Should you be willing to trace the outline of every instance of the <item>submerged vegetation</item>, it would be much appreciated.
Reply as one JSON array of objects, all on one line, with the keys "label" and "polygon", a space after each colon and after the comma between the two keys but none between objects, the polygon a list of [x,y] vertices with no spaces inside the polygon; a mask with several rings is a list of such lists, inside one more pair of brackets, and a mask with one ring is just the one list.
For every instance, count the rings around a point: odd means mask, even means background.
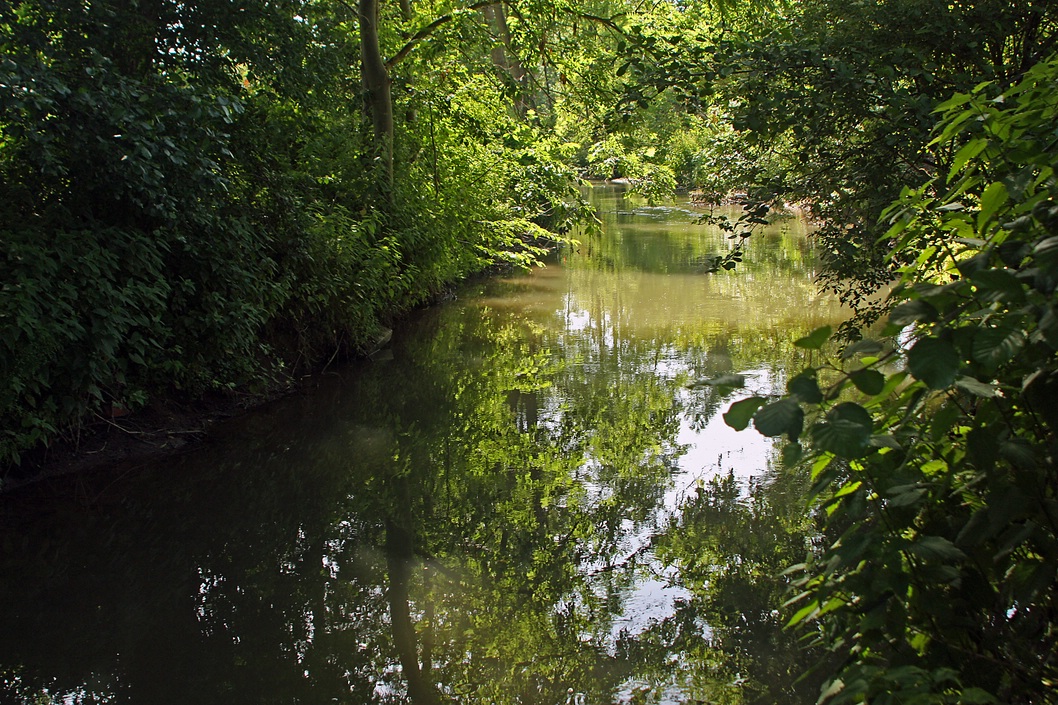
[{"label": "submerged vegetation", "polygon": [[[811,476],[811,508],[822,521],[820,548],[791,572],[790,623],[834,654],[822,662],[823,700],[861,703],[1057,703],[1058,481],[1054,393],[1058,383],[1058,181],[1055,174],[1058,111],[1057,6],[1048,0],[897,0],[647,4],[607,0],[481,2],[290,0],[235,2],[25,0],[0,5],[0,463],[11,468],[32,448],[76,435],[83,424],[141,408],[154,400],[261,386],[371,346],[394,316],[443,293],[455,281],[497,265],[529,266],[592,214],[577,188],[582,177],[623,178],[651,200],[687,188],[708,202],[737,201],[747,216],[732,226],[733,250],[712,269],[738,268],[745,236],[769,206],[798,205],[819,222],[820,285],[840,295],[858,314],[838,333],[824,328],[796,343],[818,356],[778,400],[753,396],[730,407],[729,424],[789,438],[783,455],[791,469]],[[707,536],[674,531],[665,542],[723,557],[726,548]],[[762,557],[757,572],[784,568]]]}]

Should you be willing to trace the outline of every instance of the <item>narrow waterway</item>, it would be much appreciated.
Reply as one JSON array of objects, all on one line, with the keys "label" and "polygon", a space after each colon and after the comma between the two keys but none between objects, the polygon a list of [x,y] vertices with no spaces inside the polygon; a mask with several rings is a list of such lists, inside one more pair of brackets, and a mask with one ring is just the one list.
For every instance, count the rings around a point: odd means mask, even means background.
[{"label": "narrow waterway", "polygon": [[[844,314],[813,285],[815,260],[804,222],[786,218],[752,237],[746,260],[736,271],[706,275],[703,264],[729,242],[690,206],[650,207],[610,185],[591,191],[604,227],[535,272],[483,282],[399,326],[389,346],[368,359],[322,375],[303,393],[216,427],[211,439],[193,451],[142,467],[28,487],[0,500],[0,702],[29,704],[512,703],[814,703],[814,685],[794,679],[813,658],[783,631],[777,609],[785,597],[775,573],[803,558],[813,526],[802,505],[803,478],[776,470],[776,446],[752,431],[734,433],[719,415],[743,394],[780,392],[789,371],[805,363],[791,341]],[[730,371],[746,375],[748,390],[721,389],[697,383]]]}]

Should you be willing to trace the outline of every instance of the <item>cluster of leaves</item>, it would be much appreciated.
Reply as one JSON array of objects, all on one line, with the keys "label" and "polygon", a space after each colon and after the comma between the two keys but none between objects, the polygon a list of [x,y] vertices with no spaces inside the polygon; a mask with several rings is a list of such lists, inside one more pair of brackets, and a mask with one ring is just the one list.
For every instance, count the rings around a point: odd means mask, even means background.
[{"label": "cluster of leaves", "polygon": [[[1058,177],[1055,173],[1058,57],[1036,65],[1014,86],[986,82],[945,102],[933,146],[955,153],[951,171],[917,189],[908,188],[883,214],[896,260],[905,259],[882,340],[863,339],[845,348],[838,359],[810,367],[789,381],[787,396],[776,401],[755,397],[735,403],[724,418],[737,429],[752,423],[764,435],[789,437],[785,458],[811,468],[813,501],[826,516],[828,544],[794,570],[800,590],[791,622],[844,660],[822,697],[837,703],[1055,703],[1058,663],[1052,646],[1058,634],[1058,474],[1055,461],[1058,420],[1053,403],[1058,384]],[[802,348],[823,351],[832,332],[825,327],[796,342]]]}]

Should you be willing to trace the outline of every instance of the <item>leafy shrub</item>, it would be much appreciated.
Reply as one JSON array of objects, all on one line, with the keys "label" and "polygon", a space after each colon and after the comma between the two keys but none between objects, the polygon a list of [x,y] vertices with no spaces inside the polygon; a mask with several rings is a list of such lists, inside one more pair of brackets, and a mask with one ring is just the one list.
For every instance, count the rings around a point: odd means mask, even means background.
[{"label": "leafy shrub", "polygon": [[[809,368],[789,383],[789,396],[775,402],[755,397],[735,404],[726,418],[742,428],[752,419],[762,434],[789,436],[788,459],[800,456],[800,437],[807,434],[815,504],[829,517],[830,545],[803,565],[792,621],[845,660],[823,696],[837,703],[1054,703],[1058,669],[1053,647],[1058,634],[1058,467],[1058,414],[1053,402],[1058,388],[1058,137],[1058,57],[1034,66],[1013,88],[985,83],[944,103],[935,142],[956,154],[949,174],[904,193],[884,214],[897,258],[910,259],[893,294],[887,330],[894,351],[885,355],[882,341],[864,339],[846,348],[839,360]],[[797,344],[820,350],[831,332],[823,328]]]},{"label": "leafy shrub", "polygon": [[49,438],[63,427],[76,424],[89,410],[112,402],[127,407],[142,403],[146,371],[162,357],[165,327],[162,322],[171,290],[164,274],[164,253],[133,231],[111,228],[82,231],[61,231],[45,235],[35,230],[3,231],[6,253],[0,264],[0,281],[4,282],[0,306],[0,375],[6,382],[0,390],[0,461],[15,461],[21,451]]}]

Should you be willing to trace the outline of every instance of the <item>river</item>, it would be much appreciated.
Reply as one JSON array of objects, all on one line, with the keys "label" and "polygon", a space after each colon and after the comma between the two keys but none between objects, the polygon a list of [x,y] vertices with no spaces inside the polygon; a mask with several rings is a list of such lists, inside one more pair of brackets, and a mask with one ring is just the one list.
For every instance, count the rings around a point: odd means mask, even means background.
[{"label": "river", "polygon": [[[802,499],[804,478],[779,468],[777,446],[751,430],[736,434],[719,417],[729,404],[748,393],[776,393],[806,356],[791,341],[845,314],[813,285],[815,258],[803,221],[785,218],[750,238],[746,260],[735,271],[707,275],[703,264],[728,242],[688,204],[651,208],[614,185],[591,190],[603,227],[534,272],[470,284],[452,301],[415,313],[373,357],[325,372],[296,395],[218,425],[195,450],[137,467],[39,484],[3,498],[0,550],[0,702],[28,704],[532,703],[537,704],[815,702],[814,682],[794,679],[815,658],[782,629],[783,582],[774,575],[803,558],[814,531]],[[746,375],[747,390],[731,390],[700,383],[729,371]]]}]

